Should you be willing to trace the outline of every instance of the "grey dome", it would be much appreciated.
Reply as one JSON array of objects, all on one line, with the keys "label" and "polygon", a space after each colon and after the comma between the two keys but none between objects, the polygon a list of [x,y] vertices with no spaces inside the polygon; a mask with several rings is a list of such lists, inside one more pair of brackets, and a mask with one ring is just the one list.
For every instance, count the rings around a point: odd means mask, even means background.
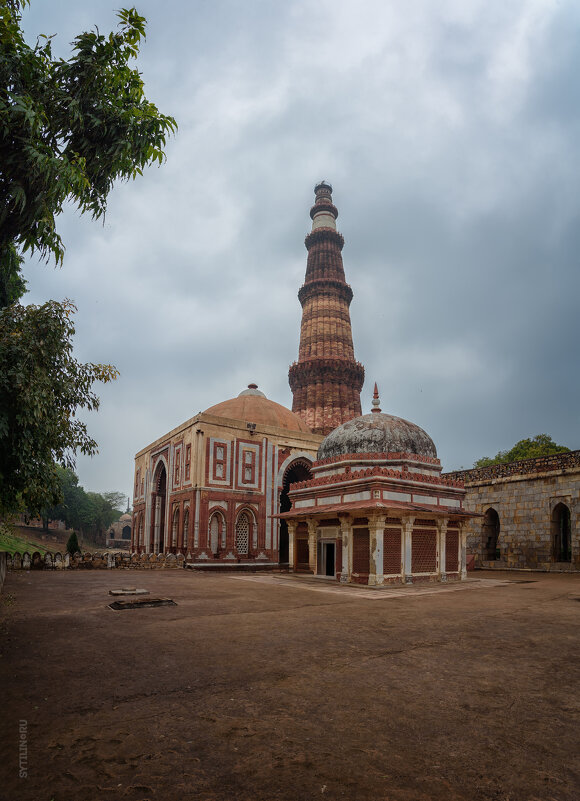
[{"label": "grey dome", "polygon": [[344,423],[328,434],[319,447],[317,456],[318,460],[349,454],[364,453],[409,453],[437,459],[436,449],[432,440],[425,431],[413,423],[398,417],[375,411]]}]

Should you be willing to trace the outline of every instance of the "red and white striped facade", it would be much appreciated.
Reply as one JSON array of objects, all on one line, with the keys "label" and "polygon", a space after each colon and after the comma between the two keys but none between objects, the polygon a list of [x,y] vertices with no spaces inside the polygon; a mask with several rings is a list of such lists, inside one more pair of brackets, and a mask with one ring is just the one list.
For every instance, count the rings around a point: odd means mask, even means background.
[{"label": "red and white striped facade", "polygon": [[132,550],[141,553],[181,553],[194,562],[237,562],[241,561],[278,562],[280,558],[279,523],[280,497],[293,471],[300,467],[299,475],[305,475],[314,458],[321,438],[308,432],[295,415],[269,400],[255,389],[248,419],[237,418],[239,403],[234,399],[197,415],[136,454]]}]

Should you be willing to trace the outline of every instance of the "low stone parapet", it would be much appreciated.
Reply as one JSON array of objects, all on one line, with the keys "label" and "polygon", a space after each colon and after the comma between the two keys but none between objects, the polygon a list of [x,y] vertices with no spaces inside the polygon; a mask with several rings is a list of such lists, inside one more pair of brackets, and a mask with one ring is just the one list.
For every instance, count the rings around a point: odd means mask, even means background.
[{"label": "low stone parapet", "polygon": [[125,552],[112,554],[99,552],[86,552],[82,554],[78,552],[71,556],[68,552],[64,553],[58,552],[54,553],[46,552],[43,556],[38,552],[27,552],[10,554],[6,552],[0,552],[1,565],[4,564],[4,570],[61,570],[66,569],[79,570],[128,569],[132,570],[155,569],[173,569],[182,568],[185,563],[185,556],[181,554],[141,554]]}]

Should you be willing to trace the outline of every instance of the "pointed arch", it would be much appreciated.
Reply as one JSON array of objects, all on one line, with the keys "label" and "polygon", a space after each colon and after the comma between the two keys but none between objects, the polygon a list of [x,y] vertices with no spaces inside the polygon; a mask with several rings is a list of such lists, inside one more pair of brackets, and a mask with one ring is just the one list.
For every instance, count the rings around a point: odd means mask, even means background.
[{"label": "pointed arch", "polygon": [[485,513],[482,525],[482,556],[484,560],[496,560],[499,556],[500,551],[499,547],[500,521],[498,513],[493,507],[489,507]]},{"label": "pointed arch", "polygon": [[183,527],[182,542],[182,548],[185,555],[187,552],[189,536],[189,530],[190,512],[189,507],[186,507],[184,511]]},{"label": "pointed arch", "polygon": [[207,545],[214,557],[218,555],[219,549],[226,547],[226,523],[223,511],[216,509],[211,512],[208,522],[208,532]]},{"label": "pointed arch", "polygon": [[179,506],[175,506],[173,512],[172,519],[171,542],[171,551],[176,553],[177,547],[179,530],[180,514]]},{"label": "pointed arch", "polygon": [[558,502],[552,511],[551,520],[552,548],[552,559],[556,562],[571,562],[571,516],[569,507],[564,502]]},{"label": "pointed arch", "polygon": [[235,547],[238,554],[242,556],[248,556],[250,553],[250,547],[257,548],[257,520],[254,511],[249,507],[244,507],[237,513],[235,528]]},{"label": "pointed arch", "polygon": [[165,546],[165,517],[167,486],[167,467],[165,459],[161,456],[158,460],[154,470],[153,476],[151,498],[151,511],[152,509],[149,543],[149,552],[154,553],[160,553],[164,552]]},{"label": "pointed arch", "polygon": [[[288,459],[283,464],[279,473],[279,486],[281,487],[279,497],[279,512],[285,512],[291,510],[291,504],[288,494],[290,485],[299,481],[303,481],[312,478],[311,470],[312,460],[309,455],[302,453]],[[286,520],[281,520],[279,524],[279,559],[280,563],[287,563],[289,559],[289,543],[288,526]]]}]

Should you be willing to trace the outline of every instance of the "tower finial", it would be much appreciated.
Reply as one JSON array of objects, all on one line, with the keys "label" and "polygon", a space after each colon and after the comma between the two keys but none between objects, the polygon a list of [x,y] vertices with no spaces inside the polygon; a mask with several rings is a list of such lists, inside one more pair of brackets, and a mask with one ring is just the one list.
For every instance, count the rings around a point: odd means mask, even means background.
[{"label": "tower finial", "polygon": [[338,216],[338,211],[332,200],[332,185],[324,180],[322,180],[314,187],[315,195],[315,203],[310,210],[310,214],[312,221],[312,232],[319,228],[330,228],[336,232],[336,219]]},{"label": "tower finial", "polygon": [[380,413],[381,411],[380,404],[380,400],[376,381],[374,385],[374,390],[372,404],[373,407],[372,410],[373,413]]}]

